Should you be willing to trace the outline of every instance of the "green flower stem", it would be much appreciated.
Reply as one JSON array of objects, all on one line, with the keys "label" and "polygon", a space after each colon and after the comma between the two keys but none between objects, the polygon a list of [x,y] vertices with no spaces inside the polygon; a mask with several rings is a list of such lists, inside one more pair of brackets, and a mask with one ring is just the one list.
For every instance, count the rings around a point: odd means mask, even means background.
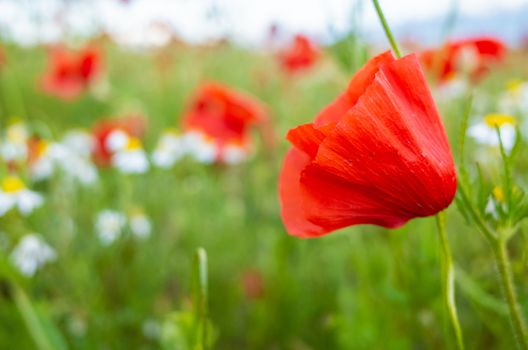
[{"label": "green flower stem", "polygon": [[206,350],[208,347],[208,337],[207,333],[208,323],[208,281],[207,258],[206,251],[202,248],[198,248],[195,257],[195,261],[197,290],[196,303],[196,311],[200,325],[199,326],[200,333],[199,338],[201,350]]},{"label": "green flower stem", "polygon": [[28,296],[21,287],[12,282],[13,298],[18,309],[30,334],[39,350],[54,350],[54,348],[49,340],[35,311]]},{"label": "green flower stem", "polygon": [[441,212],[437,214],[436,219],[439,237],[441,263],[442,277],[442,288],[445,305],[448,311],[449,319],[453,329],[456,338],[457,348],[460,350],[464,349],[463,335],[458,318],[455,297],[455,286],[454,282],[455,278],[455,273],[451,253],[449,246],[448,239],[445,227],[445,212]]},{"label": "green flower stem", "polygon": [[386,36],[389,41],[392,48],[397,58],[401,58],[401,53],[399,49],[396,41],[394,37],[386,20],[382,10],[379,4],[378,0],[372,0],[374,6],[376,10],[378,16],[382,25]]},{"label": "green flower stem", "polygon": [[497,267],[504,295],[508,305],[510,319],[517,344],[519,349],[528,350],[528,340],[526,327],[520,306],[517,300],[517,296],[515,291],[511,267],[507,250],[507,239],[500,238],[492,242],[492,246]]}]

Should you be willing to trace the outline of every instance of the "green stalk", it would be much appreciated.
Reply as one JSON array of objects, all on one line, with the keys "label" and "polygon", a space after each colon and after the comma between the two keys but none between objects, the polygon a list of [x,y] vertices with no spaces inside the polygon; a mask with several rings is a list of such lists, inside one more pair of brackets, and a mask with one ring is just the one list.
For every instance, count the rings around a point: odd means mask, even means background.
[{"label": "green stalk", "polygon": [[520,306],[517,300],[517,296],[515,291],[513,279],[510,262],[506,247],[508,239],[500,238],[492,242],[491,242],[503,292],[508,305],[510,319],[517,344],[519,349],[528,350],[528,340],[526,327]]},{"label": "green stalk", "polygon": [[386,36],[389,41],[392,48],[397,58],[401,58],[401,53],[399,49],[396,41],[392,33],[380,6],[378,0],[372,0],[373,3],[380,21],[383,27]]},{"label": "green stalk", "polygon": [[13,282],[12,287],[14,301],[30,334],[39,350],[55,350],[48,338],[29,299],[25,292],[17,285]]},{"label": "green stalk", "polygon": [[455,297],[455,283],[454,285],[455,275],[451,252],[449,246],[447,234],[445,227],[445,212],[441,212],[436,215],[436,220],[439,237],[441,264],[442,278],[441,276],[442,284],[442,288],[445,305],[448,311],[449,319],[453,329],[456,338],[457,348],[460,350],[464,349],[463,335],[458,318]]},{"label": "green stalk", "polygon": [[206,350],[208,347],[207,335],[208,321],[208,281],[207,258],[206,251],[202,248],[198,248],[196,252],[195,259],[197,289],[196,304],[196,310],[199,322],[199,329],[200,333],[199,338],[201,350]]}]

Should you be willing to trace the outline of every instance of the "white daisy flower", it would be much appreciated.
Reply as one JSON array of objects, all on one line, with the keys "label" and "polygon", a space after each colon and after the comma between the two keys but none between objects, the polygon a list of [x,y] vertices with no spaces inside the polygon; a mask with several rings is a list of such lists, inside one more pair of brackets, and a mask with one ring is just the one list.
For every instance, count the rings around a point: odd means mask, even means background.
[{"label": "white daisy flower", "polygon": [[230,164],[237,164],[245,160],[248,156],[249,152],[248,147],[238,143],[228,143],[223,149],[222,155],[222,159],[225,163]]},{"label": "white daisy flower", "polygon": [[130,136],[124,131],[119,129],[112,131],[108,136],[105,142],[105,144],[106,148],[112,152],[116,152],[122,150],[124,150],[127,146],[128,145]]},{"label": "white daisy flower", "polygon": [[89,132],[81,130],[74,130],[66,133],[62,139],[61,144],[65,146],[70,151],[84,157],[90,157],[95,146],[95,141],[93,137]]},{"label": "white daisy flower", "polygon": [[0,144],[0,154],[2,158],[6,161],[26,161],[28,153],[28,148],[27,144],[29,137],[29,133],[24,123],[20,122],[15,122],[17,123],[12,124],[7,127],[5,140]]},{"label": "white daisy flower", "polygon": [[14,249],[10,256],[11,262],[19,269],[21,273],[27,276],[33,276],[38,269],[43,265],[56,259],[56,251],[45,242],[36,234],[30,234],[25,236],[24,236]]},{"label": "white daisy flower", "polygon": [[0,190],[0,215],[4,215],[5,213],[13,208],[17,208],[22,215],[28,215],[36,208],[43,204],[43,197],[39,194],[28,189],[26,187],[22,180],[15,176],[7,176],[2,180]]},{"label": "white daisy flower", "polygon": [[122,172],[124,173],[133,174],[145,173],[149,168],[149,163],[145,152],[142,147],[140,140],[136,138],[126,136],[128,137],[126,146],[122,149],[118,150],[113,154],[112,159],[112,164]]},{"label": "white daisy flower", "polygon": [[185,148],[192,157],[196,160],[200,162],[208,164],[212,163],[216,160],[218,152],[217,147],[213,140],[203,133],[198,131],[193,131],[185,133],[184,138],[184,142]]},{"label": "white daisy flower", "polygon": [[152,160],[155,165],[162,168],[170,168],[179,160],[184,156],[186,151],[184,141],[176,132],[172,131],[165,131],[161,137],[152,155]]},{"label": "white daisy flower", "polygon": [[468,130],[468,134],[475,139],[478,143],[495,147],[499,146],[499,138],[497,134],[496,127],[500,128],[499,129],[503,145],[507,152],[511,151],[516,141],[516,131],[515,126],[517,122],[514,116],[503,114],[490,114],[484,117],[483,121],[472,126]]},{"label": "white daisy flower", "polygon": [[528,82],[524,82],[521,80],[515,79],[507,82],[505,91],[501,95],[499,99],[498,105],[500,109],[512,114],[520,113],[523,114],[528,114]]},{"label": "white daisy flower", "polygon": [[65,144],[59,143],[51,145],[50,155],[54,162],[54,165],[58,168],[65,174],[85,185],[93,184],[97,181],[98,177],[97,169],[93,164],[88,156],[82,154]]},{"label": "white daisy flower", "polygon": [[39,139],[34,142],[33,147],[32,155],[29,166],[30,173],[32,179],[37,180],[43,180],[48,178],[52,175],[54,168],[54,163],[53,158],[50,151],[53,145],[47,141],[42,139]]},{"label": "white daisy flower", "polygon": [[132,234],[136,237],[142,239],[147,238],[151,233],[152,229],[152,225],[149,219],[142,210],[136,210],[132,212],[129,218],[129,224]]},{"label": "white daisy flower", "polygon": [[102,210],[97,216],[95,224],[95,228],[98,235],[101,241],[105,245],[109,245],[115,241],[121,234],[126,224],[126,216],[122,213],[117,211],[111,210]]}]

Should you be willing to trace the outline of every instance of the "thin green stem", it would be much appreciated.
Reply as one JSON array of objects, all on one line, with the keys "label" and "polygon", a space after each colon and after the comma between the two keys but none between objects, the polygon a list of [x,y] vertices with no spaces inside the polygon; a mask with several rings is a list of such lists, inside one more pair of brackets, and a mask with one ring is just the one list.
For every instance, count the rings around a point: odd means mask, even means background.
[{"label": "thin green stem", "polygon": [[392,33],[380,6],[378,0],[372,0],[378,16],[383,27],[386,36],[389,41],[392,48],[397,58],[401,58],[401,53],[399,49],[396,41]]},{"label": "thin green stem", "polygon": [[455,286],[454,282],[455,273],[452,258],[445,227],[445,212],[441,212],[437,214],[436,219],[439,237],[442,277],[442,287],[444,300],[452,327],[456,338],[457,348],[460,350],[464,349],[463,335],[458,318],[455,297]]},{"label": "thin green stem", "polygon": [[196,309],[199,321],[199,330],[200,332],[199,339],[202,350],[206,350],[208,347],[208,337],[207,333],[208,323],[208,280],[207,257],[206,251],[202,248],[198,248],[196,252],[195,259],[197,286],[197,300]]},{"label": "thin green stem", "polygon": [[508,304],[510,320],[512,324],[514,334],[519,349],[528,350],[528,340],[526,327],[522,312],[518,303],[513,280],[512,272],[506,245],[508,241],[505,239],[497,239],[492,245],[495,259],[504,295]]},{"label": "thin green stem", "polygon": [[54,348],[48,338],[28,297],[21,287],[13,283],[12,286],[14,301],[25,323],[30,335],[33,339],[36,345],[39,350],[53,350]]}]

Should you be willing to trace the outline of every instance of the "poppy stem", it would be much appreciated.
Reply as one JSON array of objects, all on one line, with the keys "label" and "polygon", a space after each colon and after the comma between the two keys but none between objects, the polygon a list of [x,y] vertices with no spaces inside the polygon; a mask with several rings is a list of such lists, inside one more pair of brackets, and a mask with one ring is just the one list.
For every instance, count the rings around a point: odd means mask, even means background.
[{"label": "poppy stem", "polygon": [[383,27],[386,36],[389,41],[392,48],[397,58],[401,58],[401,53],[399,49],[396,41],[392,33],[388,24],[381,8],[378,0],[372,0],[378,16]]},{"label": "poppy stem", "polygon": [[508,304],[510,320],[513,327],[513,330],[519,349],[528,350],[528,340],[526,327],[522,312],[518,302],[513,280],[510,261],[507,250],[507,236],[503,236],[492,242],[493,251],[504,295]]},{"label": "poppy stem", "polygon": [[436,220],[439,237],[441,264],[441,269],[442,273],[441,277],[442,283],[442,289],[444,301],[446,306],[451,324],[456,338],[457,348],[460,350],[464,350],[464,345],[462,332],[458,318],[456,306],[455,293],[455,273],[445,225],[445,212],[441,212],[436,215]]}]

